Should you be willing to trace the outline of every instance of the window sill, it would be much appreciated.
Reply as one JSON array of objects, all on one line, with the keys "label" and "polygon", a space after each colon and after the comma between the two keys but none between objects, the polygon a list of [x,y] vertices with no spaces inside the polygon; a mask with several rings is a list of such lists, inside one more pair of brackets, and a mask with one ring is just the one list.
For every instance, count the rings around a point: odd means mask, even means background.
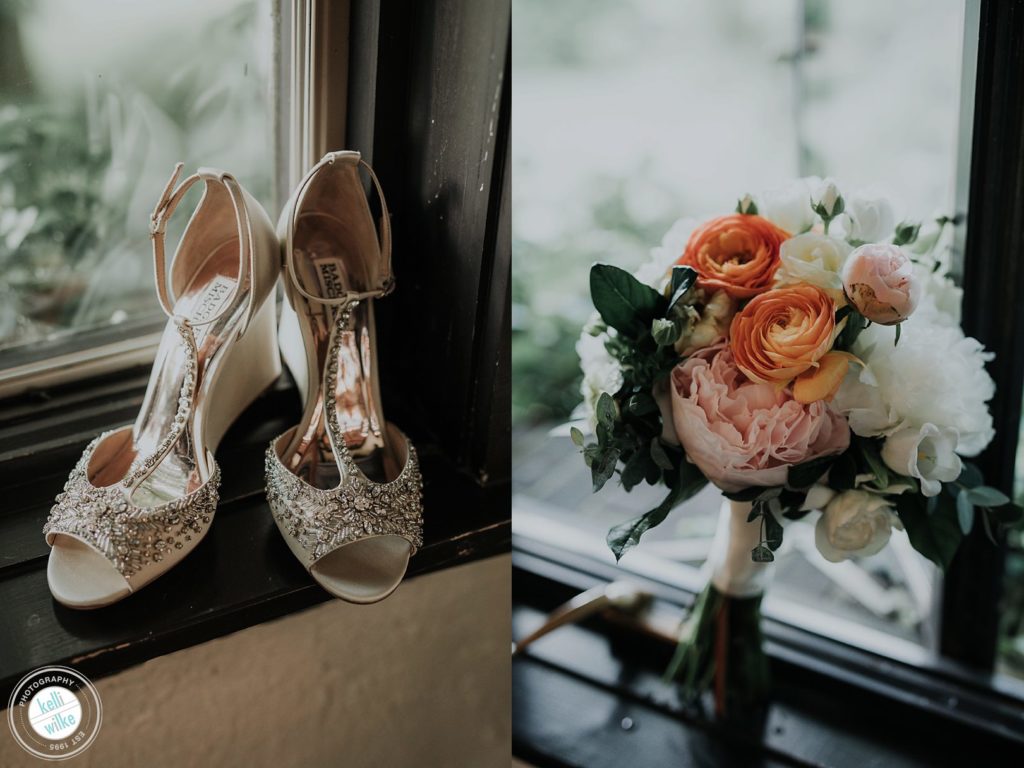
[{"label": "window sill", "polygon": [[[658,765],[665,764],[752,765],[885,766],[971,764],[982,753],[995,759],[1024,751],[1024,704],[992,688],[990,679],[952,668],[920,669],[767,619],[764,623],[766,650],[771,660],[775,695],[763,730],[757,733],[726,732],[684,707],[674,686],[660,679],[672,651],[671,644],[643,632],[639,625],[610,612],[577,626],[564,627],[539,640],[513,662],[513,752],[540,765]],[[515,535],[513,539],[513,628],[519,638],[538,626],[546,613],[578,592],[620,577],[614,566]],[[680,615],[694,594],[649,579],[629,578],[655,596],[655,609]],[[628,729],[620,724],[627,716],[633,723]]]},{"label": "window sill", "polygon": [[[140,370],[62,392],[27,396],[5,406],[0,433],[0,483],[7,501],[0,515],[0,680],[8,688],[23,674],[44,664],[65,663],[96,679],[158,656],[297,611],[329,599],[291,554],[272,521],[263,491],[263,454],[270,439],[297,422],[300,407],[294,388],[285,378],[250,407],[225,438],[217,456],[223,475],[216,525],[186,561],[136,595],[106,609],[85,612],[66,609],[51,598],[46,581],[47,547],[40,532],[53,500],[85,445],[100,431],[131,421],[140,404],[149,372]],[[410,577],[509,551],[510,531],[507,486],[483,487],[451,465],[431,441],[411,428],[407,430],[418,447],[425,483],[425,543],[409,564]]]}]

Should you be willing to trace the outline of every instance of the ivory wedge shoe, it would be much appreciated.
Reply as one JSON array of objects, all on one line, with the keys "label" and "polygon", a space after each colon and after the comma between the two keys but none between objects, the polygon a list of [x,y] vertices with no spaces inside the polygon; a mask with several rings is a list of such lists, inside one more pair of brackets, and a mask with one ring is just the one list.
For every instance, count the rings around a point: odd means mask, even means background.
[{"label": "ivory wedge shoe", "polygon": [[[285,298],[280,331],[281,352],[305,401],[300,423],[271,443],[267,453],[267,493],[273,516],[290,549],[318,583],[333,595],[355,603],[371,603],[389,596],[403,579],[410,557],[422,543],[422,484],[415,450],[402,432],[384,420],[377,372],[374,300],[392,291],[390,226],[384,196],[375,174],[356,152],[327,153],[305,176],[283,212],[277,228],[285,256]],[[360,167],[365,168],[377,190],[383,212],[379,239],[359,175]]]},{"label": "ivory wedge shoe", "polygon": [[[86,449],[57,500],[43,531],[51,548],[47,573],[50,590],[57,601],[72,608],[99,608],[123,599],[169,570],[193,550],[209,529],[218,500],[219,471],[213,454],[232,421],[281,374],[273,292],[280,270],[280,252],[272,223],[260,204],[228,173],[204,167],[175,187],[183,167],[178,163],[152,215],[151,226],[157,293],[161,306],[170,319],[163,334],[141,410],[134,424],[99,435]],[[168,284],[164,261],[164,226],[190,186],[202,181],[205,191],[182,236],[172,262]]]}]

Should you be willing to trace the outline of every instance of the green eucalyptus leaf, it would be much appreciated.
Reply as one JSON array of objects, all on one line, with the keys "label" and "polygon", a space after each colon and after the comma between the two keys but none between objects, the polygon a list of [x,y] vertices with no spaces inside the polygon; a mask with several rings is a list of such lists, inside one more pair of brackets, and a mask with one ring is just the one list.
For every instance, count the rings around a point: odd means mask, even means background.
[{"label": "green eucalyptus leaf", "polygon": [[[765,543],[768,548],[773,551],[777,551],[781,545],[783,540],[783,528],[776,516],[776,512],[769,503],[769,512],[763,515],[765,527]],[[771,500],[777,503],[777,499]],[[779,513],[782,513],[780,508]]]},{"label": "green eucalyptus leaf", "polygon": [[665,298],[652,288],[641,283],[628,272],[612,265],[596,264],[591,268],[590,277],[591,296],[595,307],[607,325],[628,336],[637,336],[646,332],[654,318],[663,315],[666,304]]},{"label": "green eucalyptus leaf", "polygon": [[958,522],[961,530],[965,535],[970,533],[974,523],[975,515],[975,510],[974,505],[970,499],[970,491],[965,489],[960,492],[956,499],[956,507]]},{"label": "green eucalyptus leaf", "polygon": [[575,445],[579,447],[583,447],[585,440],[583,433],[576,427],[570,427],[570,437],[572,441]]},{"label": "green eucalyptus leaf", "polygon": [[595,406],[597,423],[610,431],[618,417],[618,409],[613,398],[608,393],[602,392]]},{"label": "green eucalyptus leaf", "polygon": [[674,345],[681,335],[681,327],[675,321],[666,319],[656,318],[652,321],[651,328],[651,334],[655,341],[659,347],[668,347]]},{"label": "green eucalyptus leaf", "polygon": [[998,507],[1010,503],[1010,499],[1005,494],[993,487],[981,485],[970,489],[966,491],[971,502],[977,506],[990,507]]},{"label": "green eucalyptus leaf", "polygon": [[766,545],[760,544],[758,546],[752,549],[752,559],[754,562],[763,563],[773,562],[775,558],[771,550]]}]

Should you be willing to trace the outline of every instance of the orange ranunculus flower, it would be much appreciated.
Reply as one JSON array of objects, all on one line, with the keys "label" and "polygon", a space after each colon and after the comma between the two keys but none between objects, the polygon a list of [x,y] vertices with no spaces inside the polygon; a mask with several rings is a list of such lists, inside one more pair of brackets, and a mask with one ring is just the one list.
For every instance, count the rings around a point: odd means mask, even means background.
[{"label": "orange ranunculus flower", "polygon": [[744,214],[733,214],[714,219],[697,228],[691,236],[677,264],[690,266],[698,272],[700,285],[713,290],[722,289],[738,299],[750,298],[771,288],[775,273],[780,263],[779,252],[781,243],[791,235],[760,216]]},{"label": "orange ranunculus flower", "polygon": [[818,365],[818,361],[831,349],[835,334],[835,308],[833,300],[824,290],[808,283],[768,291],[755,297],[733,318],[730,329],[730,344],[736,365],[751,381],[784,386],[801,374]]}]

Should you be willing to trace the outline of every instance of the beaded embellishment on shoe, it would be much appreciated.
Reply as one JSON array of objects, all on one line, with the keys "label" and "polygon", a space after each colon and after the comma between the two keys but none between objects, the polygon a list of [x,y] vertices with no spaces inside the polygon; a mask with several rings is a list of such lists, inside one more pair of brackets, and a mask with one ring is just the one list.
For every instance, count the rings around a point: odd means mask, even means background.
[{"label": "beaded embellishment on shoe", "polygon": [[150,508],[137,507],[128,501],[128,491],[120,484],[103,487],[94,487],[88,479],[87,470],[91,456],[100,442],[114,433],[109,431],[92,441],[71,473],[62,493],[58,495],[43,530],[45,535],[66,534],[77,536],[100,551],[127,580],[149,565],[161,562],[170,551],[183,548],[199,538],[209,524],[216,509],[220,474],[219,469],[214,463],[212,476],[203,484],[185,496],[162,505]]},{"label": "beaded embellishment on shoe", "polygon": [[[307,567],[328,553],[346,544],[372,536],[397,535],[406,539],[415,550],[422,546],[422,480],[415,448],[406,439],[407,459],[398,477],[389,482],[379,483],[368,479],[359,468],[348,450],[342,435],[335,408],[328,408],[326,421],[341,473],[341,480],[337,488],[327,490],[316,488],[298,477],[283,464],[276,450],[277,439],[271,443],[266,454],[267,496],[272,513],[277,523],[303,547]],[[354,302],[339,310],[330,343],[323,392],[336,391],[339,351],[344,331],[358,302]]]}]

